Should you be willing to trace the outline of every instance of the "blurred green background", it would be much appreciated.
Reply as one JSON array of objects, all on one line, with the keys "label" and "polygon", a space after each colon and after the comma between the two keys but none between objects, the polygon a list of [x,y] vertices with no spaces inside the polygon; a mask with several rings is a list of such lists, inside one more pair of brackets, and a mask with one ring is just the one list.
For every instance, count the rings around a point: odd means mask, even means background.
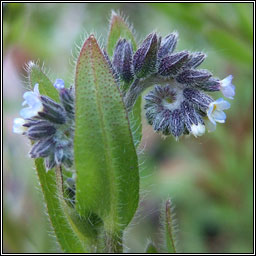
[{"label": "blurred green background", "polygon": [[[62,4],[52,3],[31,4],[11,3],[3,6],[3,41],[4,45],[3,76],[4,108],[3,197],[3,232],[4,251],[11,253],[23,253],[27,252],[40,253],[60,252],[50,226],[32,160],[28,158],[29,141],[21,136],[12,133],[12,120],[19,115],[26,78],[24,66],[28,60],[40,60],[53,74],[53,78],[63,78],[67,81],[71,81],[72,69],[72,53],[75,49],[75,44],[80,44],[85,34],[94,31],[100,37],[102,45],[106,40],[111,9],[118,10],[126,15],[135,28],[137,40],[140,41],[153,30],[165,35],[175,30],[179,31],[180,38],[177,50],[205,51],[209,56],[201,67],[208,69],[221,79],[232,73],[234,77],[233,82],[236,86],[236,95],[231,108],[227,113],[227,120],[225,124],[219,124],[216,131],[199,138],[182,138],[178,143],[172,138],[163,139],[143,120],[143,139],[140,147],[141,203],[136,217],[126,234],[126,252],[143,252],[147,241],[151,238],[159,247],[161,243],[159,223],[160,208],[168,196],[173,199],[178,227],[178,243],[181,251],[191,253],[246,253],[253,252],[253,3],[160,3],[156,4],[134,3],[113,4],[101,3]],[[216,93],[213,97],[218,98],[222,94]]]}]

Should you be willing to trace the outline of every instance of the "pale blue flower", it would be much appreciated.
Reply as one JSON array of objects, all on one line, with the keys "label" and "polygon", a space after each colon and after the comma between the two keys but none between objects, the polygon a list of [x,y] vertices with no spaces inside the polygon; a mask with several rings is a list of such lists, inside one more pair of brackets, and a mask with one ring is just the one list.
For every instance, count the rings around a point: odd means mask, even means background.
[{"label": "pale blue flower", "polygon": [[24,133],[27,129],[27,127],[23,126],[26,122],[23,118],[15,118],[13,122],[13,132],[19,134],[24,134]]},{"label": "pale blue flower", "polygon": [[225,123],[226,117],[226,115],[223,110],[230,108],[230,103],[226,101],[221,98],[219,98],[219,99],[210,103],[208,108],[207,111],[207,116],[210,122],[206,122],[206,125],[208,129],[208,131],[214,131],[216,126],[216,122],[223,123]]},{"label": "pale blue flower", "polygon": [[55,84],[54,82],[54,87],[58,90],[64,89],[65,88],[64,81],[61,79],[56,79]]},{"label": "pale blue flower", "polygon": [[233,76],[231,75],[229,75],[229,76],[220,81],[220,89],[223,95],[228,98],[233,99],[235,94],[235,87],[232,83]]},{"label": "pale blue flower", "polygon": [[40,99],[40,95],[38,87],[39,86],[37,82],[34,87],[34,91],[29,91],[24,93],[23,97],[25,100],[22,105],[22,106],[26,105],[30,106],[26,108],[23,108],[20,112],[21,117],[26,118],[24,119],[31,118],[37,116],[38,112],[42,111],[43,110],[43,106],[41,101]]},{"label": "pale blue flower", "polygon": [[205,125],[204,125],[199,122],[198,122],[197,126],[196,124],[192,124],[191,127],[191,132],[195,137],[202,136],[205,132]]}]

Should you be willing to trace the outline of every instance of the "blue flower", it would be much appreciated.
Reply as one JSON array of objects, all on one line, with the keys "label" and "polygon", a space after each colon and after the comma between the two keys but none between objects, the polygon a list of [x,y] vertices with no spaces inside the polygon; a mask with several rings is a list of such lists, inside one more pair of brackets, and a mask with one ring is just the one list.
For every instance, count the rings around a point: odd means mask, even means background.
[{"label": "blue flower", "polygon": [[43,111],[43,105],[40,99],[40,95],[38,87],[39,85],[37,82],[34,87],[34,91],[29,91],[24,93],[23,96],[23,97],[25,100],[22,105],[27,105],[30,107],[24,108],[20,111],[21,118],[22,116],[24,119],[31,118],[37,116],[40,111]]},{"label": "blue flower", "polygon": [[64,89],[65,88],[64,81],[61,79],[56,79],[55,84],[54,82],[54,87],[58,90]]},{"label": "blue flower", "polygon": [[215,130],[216,126],[216,122],[223,123],[225,123],[226,117],[226,115],[223,110],[230,108],[230,103],[226,101],[221,98],[219,98],[219,99],[210,103],[208,108],[207,111],[207,116],[210,122],[206,122],[206,125],[208,129],[210,132]]},{"label": "blue flower", "polygon": [[235,94],[235,87],[232,83],[233,76],[231,75],[229,75],[229,76],[220,81],[220,89],[223,95],[228,98],[233,99],[233,98]]},{"label": "blue flower", "polygon": [[26,131],[27,129],[28,128],[23,125],[27,122],[22,118],[15,118],[13,122],[13,132],[19,134],[24,134]]}]

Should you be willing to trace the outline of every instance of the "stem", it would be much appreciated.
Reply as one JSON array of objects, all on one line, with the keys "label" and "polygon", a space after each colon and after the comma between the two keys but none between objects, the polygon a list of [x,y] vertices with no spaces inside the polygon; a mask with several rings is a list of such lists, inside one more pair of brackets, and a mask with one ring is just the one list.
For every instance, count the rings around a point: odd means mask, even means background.
[{"label": "stem", "polygon": [[174,253],[176,253],[175,242],[174,243],[173,232],[172,224],[171,208],[171,201],[169,200],[167,200],[166,205],[166,218],[167,232],[169,236],[169,240],[170,239],[173,252]]},{"label": "stem", "polygon": [[122,239],[123,235],[121,231],[120,233],[113,233],[115,234],[106,233],[105,237],[106,253],[123,253],[123,243]]},{"label": "stem", "polygon": [[62,197],[61,198],[61,200],[64,200],[64,196],[63,195],[64,191],[63,187],[63,183],[62,170],[61,165],[57,165],[55,169],[56,171],[56,181],[59,194],[58,196]]},{"label": "stem", "polygon": [[132,110],[132,108],[136,102],[137,99],[144,90],[154,85],[164,85],[169,84],[174,82],[174,80],[172,78],[164,79],[158,75],[157,74],[150,76],[143,80],[137,78],[134,81],[127,92],[124,98],[124,102],[128,112]]}]

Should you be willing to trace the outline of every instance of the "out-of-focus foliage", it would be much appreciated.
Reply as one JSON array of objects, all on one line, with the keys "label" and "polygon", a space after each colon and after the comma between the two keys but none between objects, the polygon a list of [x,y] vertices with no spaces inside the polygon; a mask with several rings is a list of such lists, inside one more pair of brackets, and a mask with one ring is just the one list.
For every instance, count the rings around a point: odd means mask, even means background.
[{"label": "out-of-focus foliage", "polygon": [[220,252],[239,253],[252,252],[253,248],[253,128],[253,67],[252,63],[253,25],[253,4],[245,3],[175,3],[140,4],[136,3],[112,4],[101,3],[61,4],[51,3],[35,4],[10,3],[5,5],[3,9],[4,75],[3,91],[4,95],[4,173],[4,212],[4,252],[57,252],[56,245],[51,228],[47,220],[38,182],[32,162],[27,156],[29,142],[12,133],[12,119],[17,116],[20,108],[25,79],[23,69],[25,62],[31,59],[45,61],[58,78],[68,80],[74,69],[72,63],[71,50],[75,53],[75,41],[78,45],[86,32],[96,31],[106,43],[108,18],[112,9],[122,11],[136,27],[138,42],[154,29],[163,35],[178,30],[180,37],[178,49],[203,50],[209,55],[203,65],[222,79],[229,74],[233,74],[236,87],[236,95],[228,112],[226,124],[219,124],[216,132],[207,134],[201,138],[182,138],[178,143],[172,138],[163,139],[152,131],[144,119],[143,138],[140,148],[141,202],[138,214],[126,235],[126,244],[128,252],[144,252],[149,238],[160,249],[162,241],[159,236],[159,212],[163,200],[170,196],[176,207],[176,216],[179,226],[179,246],[185,252],[206,252],[215,253]]}]

